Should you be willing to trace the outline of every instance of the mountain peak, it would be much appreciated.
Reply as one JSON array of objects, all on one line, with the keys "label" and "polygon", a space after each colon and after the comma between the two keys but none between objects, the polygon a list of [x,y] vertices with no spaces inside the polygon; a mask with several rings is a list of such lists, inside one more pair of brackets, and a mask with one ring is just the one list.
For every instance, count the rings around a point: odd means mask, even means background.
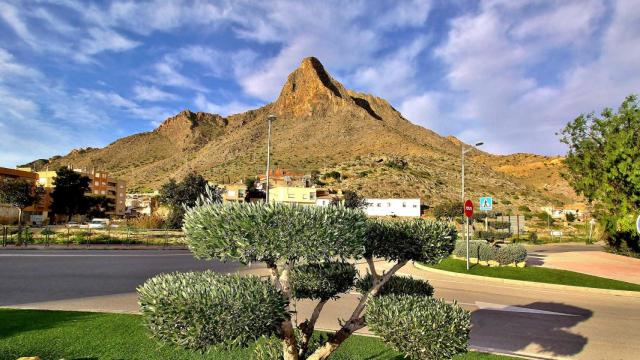
[{"label": "mountain peak", "polygon": [[289,75],[287,81],[283,87],[279,96],[275,103],[274,110],[279,113],[290,113],[295,116],[302,116],[311,114],[317,105],[337,105],[344,102],[353,102],[344,86],[329,75],[320,61],[314,57],[308,57],[303,59],[300,66]]}]

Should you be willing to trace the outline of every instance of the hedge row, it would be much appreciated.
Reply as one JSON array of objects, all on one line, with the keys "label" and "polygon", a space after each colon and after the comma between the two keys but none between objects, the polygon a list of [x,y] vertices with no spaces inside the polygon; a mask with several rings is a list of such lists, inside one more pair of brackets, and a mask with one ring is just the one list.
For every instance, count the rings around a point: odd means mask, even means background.
[{"label": "hedge row", "polygon": [[[506,265],[514,263],[519,263],[526,260],[527,252],[523,246],[519,244],[509,244],[505,246],[499,247],[494,246],[482,240],[469,240],[469,258],[476,258],[480,261],[496,261],[501,265]],[[453,255],[460,257],[466,257],[467,253],[466,246],[466,241],[460,240],[456,242]]]}]

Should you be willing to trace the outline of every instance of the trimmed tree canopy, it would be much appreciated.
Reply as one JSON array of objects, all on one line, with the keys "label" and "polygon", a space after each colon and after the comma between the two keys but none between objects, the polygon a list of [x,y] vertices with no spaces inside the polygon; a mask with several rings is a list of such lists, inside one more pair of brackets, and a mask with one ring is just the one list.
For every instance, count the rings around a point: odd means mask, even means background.
[{"label": "trimmed tree canopy", "polygon": [[208,259],[236,260],[245,263],[260,261],[273,264],[281,260],[294,261],[303,259],[309,262],[321,262],[333,257],[349,258],[361,256],[364,250],[363,243],[367,218],[363,212],[339,207],[314,207],[294,206],[276,203],[269,204],[235,203],[222,204],[202,203],[187,211],[185,216],[184,229],[189,248],[197,257]]}]

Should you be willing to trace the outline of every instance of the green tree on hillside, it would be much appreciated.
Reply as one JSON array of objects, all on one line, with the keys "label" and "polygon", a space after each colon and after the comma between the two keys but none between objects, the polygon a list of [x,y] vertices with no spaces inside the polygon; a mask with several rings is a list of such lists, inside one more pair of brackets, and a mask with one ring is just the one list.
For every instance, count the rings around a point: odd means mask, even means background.
[{"label": "green tree on hillside", "polygon": [[70,169],[66,167],[62,167],[56,171],[56,176],[54,180],[55,187],[51,194],[52,202],[51,209],[54,214],[62,214],[67,215],[67,221],[70,221],[72,216],[78,214],[85,214],[89,208],[90,204],[89,200],[85,194],[90,191],[90,178]]},{"label": "green tree on hillside", "polygon": [[593,113],[578,116],[563,129],[561,141],[570,147],[565,162],[569,171],[564,175],[576,192],[583,195],[596,206],[596,215],[604,230],[604,239],[615,250],[640,252],[640,236],[636,233],[634,223],[640,207],[640,109],[636,95],[627,97],[616,112],[608,108],[604,109],[599,117]]},{"label": "green tree on hillside", "polygon": [[[193,207],[201,196],[207,193],[209,186],[207,180],[201,175],[194,172],[189,172],[181,182],[177,182],[175,179],[171,179],[160,188],[159,195],[159,201],[170,208],[170,213],[166,224],[171,228],[181,228],[185,211],[185,207]],[[221,192],[216,186],[209,190],[214,197],[220,201],[221,197]]]},{"label": "green tree on hillside", "polygon": [[460,201],[448,201],[438,205],[434,207],[433,214],[438,219],[447,219],[451,222],[454,218],[461,217],[463,214],[464,204]]},{"label": "green tree on hillside", "polygon": [[346,190],[342,192],[344,197],[342,201],[335,197],[333,198],[331,202],[332,205],[337,205],[342,204],[344,207],[352,209],[359,209],[364,210],[368,205],[367,200],[355,191],[350,190]]},{"label": "green tree on hillside", "polygon": [[0,181],[0,203],[8,204],[18,209],[19,214],[18,217],[18,223],[20,227],[22,224],[22,217],[24,209],[36,203],[40,197],[40,193],[33,183],[31,183],[23,179],[19,179],[5,178]]}]

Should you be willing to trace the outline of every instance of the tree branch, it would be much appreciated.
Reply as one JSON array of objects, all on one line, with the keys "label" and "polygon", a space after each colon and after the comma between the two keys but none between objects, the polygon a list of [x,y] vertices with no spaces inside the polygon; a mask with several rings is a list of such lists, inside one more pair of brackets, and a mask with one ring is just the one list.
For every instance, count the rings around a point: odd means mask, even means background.
[{"label": "tree branch", "polygon": [[356,331],[366,326],[365,319],[361,315],[366,305],[367,299],[377,295],[384,284],[401,268],[409,262],[405,260],[395,264],[391,269],[383,274],[378,283],[372,286],[370,290],[362,296],[357,306],[354,310],[349,320],[342,326],[340,330],[335,333],[326,344],[316,350],[307,360],[324,360],[328,358],[340,345],[343,342]]},{"label": "tree branch", "polygon": [[328,299],[323,299],[317,304],[314,309],[310,318],[306,320],[298,326],[302,333],[302,342],[301,347],[299,351],[301,358],[307,352],[309,343],[313,334],[314,329],[315,325],[324,306],[327,303]]},{"label": "tree branch", "polygon": [[372,257],[368,257],[367,259],[366,257],[367,264],[369,265],[369,269],[373,279],[373,285],[376,285],[379,280],[379,276],[376,270],[374,261]]}]

